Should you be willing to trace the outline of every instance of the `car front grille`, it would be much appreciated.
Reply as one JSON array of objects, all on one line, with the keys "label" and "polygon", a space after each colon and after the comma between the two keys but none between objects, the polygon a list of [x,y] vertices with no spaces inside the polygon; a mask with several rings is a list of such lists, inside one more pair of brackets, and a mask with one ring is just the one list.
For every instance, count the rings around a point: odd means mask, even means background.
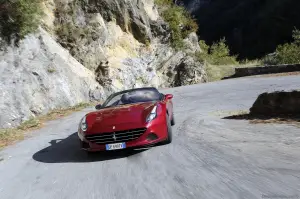
[{"label": "car front grille", "polygon": [[106,144],[122,142],[126,142],[138,139],[142,134],[146,132],[146,128],[141,128],[137,129],[134,129],[121,131],[106,133],[102,133],[90,135],[87,135],[85,138],[89,141],[93,143],[100,144]]}]

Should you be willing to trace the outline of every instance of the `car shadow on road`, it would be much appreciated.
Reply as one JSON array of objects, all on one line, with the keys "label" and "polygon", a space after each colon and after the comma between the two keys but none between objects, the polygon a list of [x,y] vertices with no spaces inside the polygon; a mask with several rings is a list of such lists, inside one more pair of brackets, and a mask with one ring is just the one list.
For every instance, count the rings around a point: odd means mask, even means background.
[{"label": "car shadow on road", "polygon": [[124,158],[135,155],[144,151],[145,150],[133,151],[123,150],[117,151],[103,152],[88,154],[80,148],[79,139],[78,141],[77,133],[73,133],[68,137],[64,139],[60,139],[52,140],[49,142],[51,145],[35,153],[32,157],[35,161],[46,163],[55,163],[78,162],[87,162],[106,161],[116,159]]},{"label": "car shadow on road", "polygon": [[286,123],[299,124],[300,122],[300,115],[274,115],[270,116],[266,115],[248,114],[241,114],[239,115],[233,115],[221,118],[223,119],[236,120],[247,120],[251,122],[249,123]]}]

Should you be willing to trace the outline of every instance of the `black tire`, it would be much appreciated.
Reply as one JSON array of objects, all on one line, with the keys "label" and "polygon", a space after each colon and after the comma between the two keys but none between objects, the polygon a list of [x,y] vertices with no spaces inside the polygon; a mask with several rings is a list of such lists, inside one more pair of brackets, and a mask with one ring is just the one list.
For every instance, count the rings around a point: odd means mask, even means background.
[{"label": "black tire", "polygon": [[97,154],[97,152],[89,151],[85,150],[86,155],[90,157],[91,156],[95,156],[93,155]]},{"label": "black tire", "polygon": [[169,118],[168,114],[166,114],[167,131],[168,135],[167,140],[164,141],[163,144],[170,144],[172,141],[172,129],[171,122]]},{"label": "black tire", "polygon": [[175,124],[175,120],[174,113],[172,113],[171,126],[174,126]]}]

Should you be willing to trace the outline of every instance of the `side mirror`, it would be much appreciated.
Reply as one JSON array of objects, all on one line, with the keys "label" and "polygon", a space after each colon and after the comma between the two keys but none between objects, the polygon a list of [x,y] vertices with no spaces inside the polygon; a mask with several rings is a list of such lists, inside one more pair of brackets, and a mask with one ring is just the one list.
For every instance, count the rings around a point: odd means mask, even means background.
[{"label": "side mirror", "polygon": [[102,106],[103,105],[99,104],[95,106],[95,109],[98,110],[102,108]]},{"label": "side mirror", "polygon": [[165,97],[168,101],[169,100],[173,98],[173,95],[171,94],[166,94]]}]

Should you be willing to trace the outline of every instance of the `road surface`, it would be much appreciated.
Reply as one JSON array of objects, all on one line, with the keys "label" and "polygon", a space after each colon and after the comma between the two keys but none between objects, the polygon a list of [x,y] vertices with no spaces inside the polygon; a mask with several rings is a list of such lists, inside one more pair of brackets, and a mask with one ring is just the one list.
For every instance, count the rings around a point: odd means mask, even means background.
[{"label": "road surface", "polygon": [[116,198],[129,199],[211,199],[300,198],[300,129],[292,125],[266,124],[251,124],[247,121],[222,119],[222,114],[249,109],[258,95],[263,92],[267,91],[300,89],[300,76],[287,76],[285,77],[271,77],[234,79],[211,83],[163,90],[164,93],[174,93],[176,125],[172,128],[174,135],[172,144],[154,148],[127,156],[121,152],[105,155],[88,156],[78,148],[76,132],[79,119],[92,108],[71,115],[60,120],[48,122],[44,128],[30,133],[28,139],[8,147],[0,152],[0,199],[112,199]]}]

